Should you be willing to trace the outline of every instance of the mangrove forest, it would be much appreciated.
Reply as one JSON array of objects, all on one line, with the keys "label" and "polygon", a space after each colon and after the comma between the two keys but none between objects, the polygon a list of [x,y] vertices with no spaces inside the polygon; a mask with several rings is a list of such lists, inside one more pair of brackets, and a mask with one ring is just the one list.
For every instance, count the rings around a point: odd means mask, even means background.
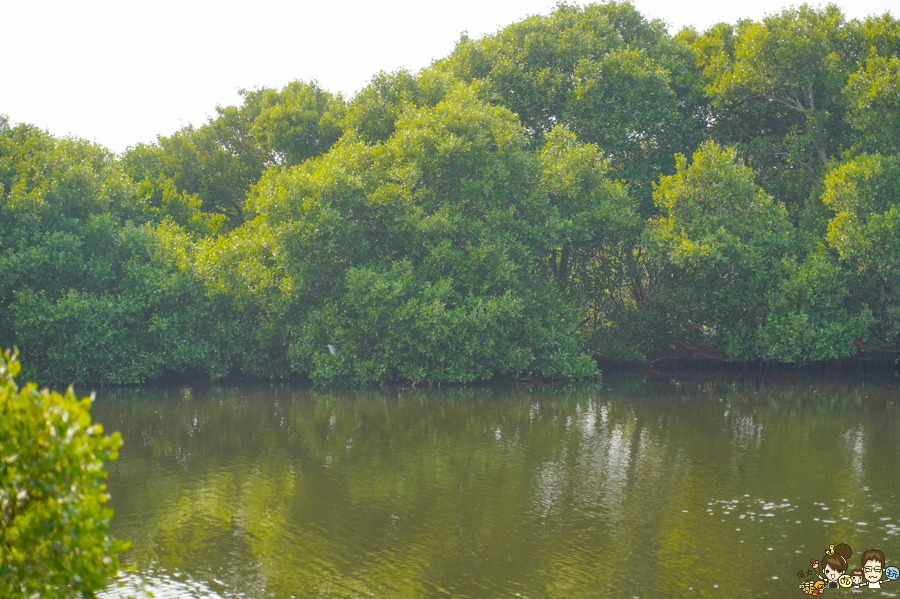
[{"label": "mangrove forest", "polygon": [[18,347],[25,376],[43,383],[134,384],[176,372],[210,377],[300,378],[317,384],[362,386],[392,381],[461,383],[498,377],[586,378],[598,374],[598,361],[645,362],[664,352],[686,351],[730,362],[761,361],[800,364],[878,356],[889,366],[900,347],[900,20],[886,15],[848,20],[836,6],[798,6],[762,18],[670,33],[664,22],[642,15],[630,3],[560,4],[549,15],[533,16],[475,40],[463,34],[452,53],[418,72],[380,72],[352,97],[330,92],[311,80],[297,80],[280,89],[241,90],[242,105],[217,107],[215,117],[117,153],[84,139],[60,136],[0,116],[0,348]]}]

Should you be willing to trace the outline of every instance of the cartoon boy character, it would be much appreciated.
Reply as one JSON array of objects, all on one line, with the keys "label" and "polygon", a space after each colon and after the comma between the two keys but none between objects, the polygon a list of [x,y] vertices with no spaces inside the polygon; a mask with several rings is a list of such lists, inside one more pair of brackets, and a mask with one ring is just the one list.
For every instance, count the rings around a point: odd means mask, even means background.
[{"label": "cartoon boy character", "polygon": [[868,588],[881,588],[882,584],[891,580],[882,580],[882,575],[885,570],[885,559],[884,554],[879,550],[871,549],[864,552],[861,557],[862,568]]},{"label": "cartoon boy character", "polygon": [[816,573],[826,584],[826,588],[840,588],[839,580],[847,569],[848,565],[847,561],[853,552],[847,544],[842,543],[830,546],[829,550],[823,558],[821,562],[821,571],[816,567]]},{"label": "cartoon boy character", "polygon": [[860,568],[855,568],[850,574],[852,582],[853,588],[860,588],[863,580],[863,570]]}]

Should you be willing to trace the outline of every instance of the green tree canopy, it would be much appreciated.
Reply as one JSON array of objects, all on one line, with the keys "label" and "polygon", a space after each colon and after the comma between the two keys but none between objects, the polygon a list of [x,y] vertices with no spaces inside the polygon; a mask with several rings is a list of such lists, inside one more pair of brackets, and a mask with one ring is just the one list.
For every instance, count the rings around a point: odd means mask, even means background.
[{"label": "green tree canopy", "polygon": [[679,157],[676,174],[662,179],[654,194],[662,215],[649,225],[646,242],[654,264],[655,292],[652,309],[664,311],[671,323],[680,325],[675,340],[700,341],[720,350],[731,360],[746,360],[758,355],[757,328],[765,315],[765,296],[782,280],[782,260],[792,249],[793,230],[784,207],[755,184],[753,171],[739,162],[735,150],[726,150],[707,142],[694,155],[690,166],[685,157]]},{"label": "green tree canopy", "polygon": [[741,20],[735,27],[716,26],[693,43],[708,82],[707,89],[716,106],[714,136],[722,144],[736,144],[751,166],[760,173],[762,186],[795,211],[801,210],[810,194],[809,189],[821,183],[825,167],[830,159],[852,145],[849,126],[845,119],[846,107],[842,91],[851,73],[855,71],[863,46],[854,23],[848,23],[836,5],[817,8],[804,4],[765,17],[762,21]]},{"label": "green tree canopy", "polygon": [[481,103],[466,88],[458,88],[432,107],[419,109],[410,104],[397,120],[395,132],[383,145],[371,146],[348,138],[323,157],[292,170],[274,173],[259,184],[250,205],[275,231],[285,257],[281,259],[292,283],[298,322],[289,351],[294,368],[322,381],[368,382],[393,379],[466,381],[490,378],[495,373],[536,371],[551,376],[578,376],[594,372],[590,360],[578,351],[575,316],[551,281],[539,275],[536,268],[555,246],[557,212],[536,185],[539,165],[527,148],[525,133],[510,111]]},{"label": "green tree canopy", "polygon": [[294,81],[280,89],[241,90],[241,105],[217,108],[214,118],[115,155],[95,144],[0,120],[0,341],[23,348],[27,371],[57,382],[139,382],[171,371],[280,377],[295,373],[318,381],[358,384],[396,379],[466,381],[502,373],[577,376],[593,372],[588,355],[639,361],[666,348],[698,342],[727,360],[767,359],[798,363],[847,357],[859,351],[893,350],[900,332],[895,218],[900,21],[888,14],[849,21],[836,6],[799,5],[763,17],[670,35],[664,22],[647,18],[626,1],[580,6],[563,4],[476,40],[464,34],[451,54],[419,72],[379,72],[349,100],[321,88],[316,81]]},{"label": "green tree canopy", "polygon": [[896,55],[890,58],[875,55],[869,58],[850,78],[845,90],[850,102],[848,118],[854,129],[860,132],[861,138],[858,144],[863,150],[892,154],[900,153],[900,59]]},{"label": "green tree canopy", "polygon": [[154,144],[138,144],[127,151],[123,159],[127,173],[138,182],[156,205],[164,204],[167,187],[174,184],[173,193],[199,197],[201,211],[227,216],[233,228],[243,222],[243,204],[250,187],[258,181],[268,167],[277,164],[293,165],[326,151],[340,137],[344,98],[321,89],[316,82],[293,81],[279,91],[266,88],[239,91],[245,102],[240,106],[216,107],[217,116],[198,128],[190,125],[169,136],[159,136]]},{"label": "green tree canopy", "polygon": [[426,69],[415,75],[403,69],[392,73],[380,72],[373,77],[368,85],[358,92],[349,103],[344,118],[344,129],[354,131],[360,138],[368,143],[384,142],[395,132],[397,120],[405,109],[412,107],[434,106],[450,91],[458,86],[458,81],[449,74],[431,69]]},{"label": "green tree canopy", "polygon": [[580,7],[561,3],[550,16],[533,16],[476,41],[463,36],[452,55],[436,65],[465,81],[480,82],[483,97],[516,113],[536,146],[542,145],[545,134],[561,123],[576,133],[583,142],[596,143],[610,159],[611,177],[628,181],[644,215],[652,214],[651,181],[674,170],[673,153],[695,149],[706,127],[706,103],[694,56],[688,44],[667,34],[664,22],[646,19],[629,3],[611,2]]},{"label": "green tree canopy", "polygon": [[856,296],[867,302],[874,312],[878,323],[876,338],[883,344],[895,345],[900,335],[900,239],[900,157],[864,154],[831,172],[826,181],[825,202],[836,214],[829,224],[827,238],[830,245],[836,249],[845,265],[859,274],[856,280]]}]

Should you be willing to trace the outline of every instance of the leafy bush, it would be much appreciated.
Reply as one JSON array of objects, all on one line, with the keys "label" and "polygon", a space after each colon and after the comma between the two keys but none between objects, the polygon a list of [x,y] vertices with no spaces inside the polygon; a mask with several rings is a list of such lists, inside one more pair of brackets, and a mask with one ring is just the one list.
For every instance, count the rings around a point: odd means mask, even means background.
[{"label": "leafy bush", "polygon": [[107,533],[113,510],[102,506],[107,498],[102,461],[116,459],[121,440],[119,433],[104,437],[102,425],[92,424],[89,409],[93,398],[77,399],[71,386],[64,395],[46,389],[39,391],[33,382],[19,388],[13,381],[21,366],[14,355],[7,351],[0,359],[0,596],[8,598],[20,597],[65,598],[90,595],[106,586],[106,579],[116,572],[119,564],[114,554],[127,548],[128,543],[110,538]]}]

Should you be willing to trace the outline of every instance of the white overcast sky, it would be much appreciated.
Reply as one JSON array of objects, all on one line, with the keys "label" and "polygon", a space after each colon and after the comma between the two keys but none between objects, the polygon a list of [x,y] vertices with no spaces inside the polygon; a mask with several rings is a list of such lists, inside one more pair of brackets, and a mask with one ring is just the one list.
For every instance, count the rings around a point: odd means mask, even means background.
[{"label": "white overcast sky", "polygon": [[[438,2],[403,0],[326,2],[263,0],[250,1],[214,0],[0,0],[0,114],[7,114],[13,123],[29,122],[58,135],[72,134],[97,141],[118,152],[139,141],[153,141],[158,133],[166,135],[189,123],[203,124],[219,105],[239,104],[238,88],[279,87],[295,79],[315,79],[327,90],[352,95],[377,72],[405,68],[415,71],[450,53],[463,30],[476,38],[533,14],[545,14],[554,10],[553,0],[460,0]],[[635,5],[646,17],[664,19],[673,32],[689,24],[701,30],[717,22],[759,17],[787,6],[782,0],[731,1],[725,0],[635,0]],[[900,0],[858,0],[838,3],[849,18],[900,11]]]}]

